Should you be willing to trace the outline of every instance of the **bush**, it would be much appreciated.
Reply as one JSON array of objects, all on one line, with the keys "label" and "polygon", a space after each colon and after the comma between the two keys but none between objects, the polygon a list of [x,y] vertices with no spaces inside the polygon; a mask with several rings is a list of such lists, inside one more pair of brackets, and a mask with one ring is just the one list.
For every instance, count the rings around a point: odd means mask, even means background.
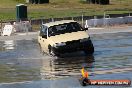
[{"label": "bush", "polygon": [[95,4],[100,4],[105,5],[109,4],[109,0],[87,0],[84,2]]},{"label": "bush", "polygon": [[109,0],[100,0],[100,4],[105,5],[109,4]]}]

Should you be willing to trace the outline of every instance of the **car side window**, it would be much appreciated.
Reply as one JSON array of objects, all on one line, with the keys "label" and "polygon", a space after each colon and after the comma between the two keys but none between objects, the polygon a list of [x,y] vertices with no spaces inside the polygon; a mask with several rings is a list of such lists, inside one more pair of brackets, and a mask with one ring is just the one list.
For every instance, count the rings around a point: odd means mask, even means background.
[{"label": "car side window", "polygon": [[43,25],[42,25],[40,29],[40,36],[44,36],[42,35],[47,34],[47,27]]}]

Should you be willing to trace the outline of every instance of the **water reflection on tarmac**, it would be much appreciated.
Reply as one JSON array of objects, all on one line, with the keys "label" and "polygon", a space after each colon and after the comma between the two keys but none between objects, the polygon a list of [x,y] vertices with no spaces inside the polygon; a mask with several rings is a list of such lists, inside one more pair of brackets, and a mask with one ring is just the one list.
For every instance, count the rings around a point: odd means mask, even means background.
[{"label": "water reflection on tarmac", "polygon": [[[77,88],[79,85],[79,88],[81,87],[78,82],[78,78],[80,74],[80,70],[82,66],[86,66],[85,67],[88,71],[92,73],[92,72],[95,74],[90,74],[90,77],[96,79],[101,78],[99,79],[108,78],[128,78],[132,80],[132,74],[131,76],[132,70],[127,71],[129,72],[123,73],[117,73],[119,74],[112,73],[99,75],[93,72],[95,72],[99,70],[105,71],[103,70],[119,69],[128,68],[132,68],[132,33],[112,33],[110,34],[95,34],[91,35],[91,38],[95,47],[95,52],[93,56],[84,56],[82,52],[78,52],[70,54],[66,54],[65,58],[59,58],[51,57],[47,55],[43,55],[40,53],[38,45],[37,40],[19,40],[15,41],[11,40],[7,41],[0,41],[0,79],[1,85],[0,83],[0,88],[63,88]],[[25,83],[13,83],[15,82],[23,82]],[[30,82],[25,82],[26,81],[32,81]],[[3,84],[3,83],[7,83],[7,84]]]}]

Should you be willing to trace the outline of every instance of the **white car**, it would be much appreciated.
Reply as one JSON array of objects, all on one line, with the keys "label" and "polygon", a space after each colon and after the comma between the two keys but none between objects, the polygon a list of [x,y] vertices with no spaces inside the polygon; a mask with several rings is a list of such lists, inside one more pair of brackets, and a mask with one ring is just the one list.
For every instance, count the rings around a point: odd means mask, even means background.
[{"label": "white car", "polygon": [[87,54],[93,54],[94,52],[94,47],[90,38],[90,37],[86,31],[87,29],[81,27],[81,25],[75,21],[71,20],[64,20],[60,21],[57,21],[44,24],[42,24],[39,32],[38,39],[39,44],[41,48],[42,52],[49,53],[49,54],[59,56],[61,54],[73,52],[79,51],[83,51]]}]

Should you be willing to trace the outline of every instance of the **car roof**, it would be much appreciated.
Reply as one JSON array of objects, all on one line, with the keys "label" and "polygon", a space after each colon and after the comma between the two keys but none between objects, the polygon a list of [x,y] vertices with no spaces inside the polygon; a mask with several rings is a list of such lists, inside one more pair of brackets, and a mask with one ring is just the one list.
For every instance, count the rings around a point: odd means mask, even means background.
[{"label": "car roof", "polygon": [[59,21],[51,22],[44,24],[42,24],[48,27],[61,24],[67,23],[75,22],[77,22],[73,20],[63,20]]}]

